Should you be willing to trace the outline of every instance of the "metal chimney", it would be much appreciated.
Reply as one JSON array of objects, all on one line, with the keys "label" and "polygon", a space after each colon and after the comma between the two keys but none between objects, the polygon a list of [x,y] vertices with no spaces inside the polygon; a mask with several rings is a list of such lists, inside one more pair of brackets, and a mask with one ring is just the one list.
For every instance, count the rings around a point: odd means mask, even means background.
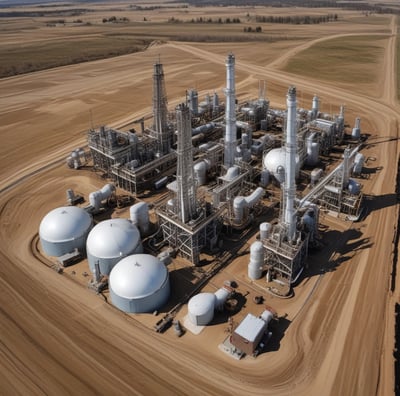
[{"label": "metal chimney", "polygon": [[226,169],[230,168],[234,165],[234,161],[236,145],[236,116],[235,103],[236,99],[235,92],[235,57],[231,52],[228,56],[225,63],[226,67],[227,75],[226,73],[227,81],[227,85],[225,89],[226,101],[225,118],[226,126],[224,148],[224,165]]},{"label": "metal chimney", "polygon": [[192,219],[196,211],[196,189],[193,165],[192,140],[191,115],[189,107],[184,104],[179,104],[176,109],[177,133],[177,190],[178,212],[178,216],[181,221],[185,223]]},{"label": "metal chimney", "polygon": [[286,139],[285,152],[286,156],[285,161],[285,171],[284,194],[285,207],[284,214],[284,222],[287,228],[287,235],[289,240],[293,240],[295,238],[296,224],[294,204],[296,189],[295,179],[296,165],[297,137],[296,106],[297,105],[296,98],[296,88],[292,86],[288,88],[287,99],[287,116]]}]

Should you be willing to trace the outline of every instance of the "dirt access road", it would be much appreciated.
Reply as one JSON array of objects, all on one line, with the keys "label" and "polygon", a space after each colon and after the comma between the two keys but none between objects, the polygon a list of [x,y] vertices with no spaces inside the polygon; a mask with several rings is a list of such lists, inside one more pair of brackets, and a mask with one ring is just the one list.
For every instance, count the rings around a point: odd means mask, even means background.
[{"label": "dirt access road", "polygon": [[[399,107],[394,98],[394,35],[387,40],[381,91],[372,95],[360,94],[285,73],[273,68],[260,67],[237,58],[238,85],[242,90],[261,78],[286,89],[291,83],[307,93],[321,92],[335,104],[345,103],[352,113],[359,114],[372,135],[366,155],[376,158],[376,166],[380,166],[363,185],[370,198],[368,218],[351,226],[349,233],[341,237],[343,244],[331,261],[338,262],[336,269],[321,275],[317,288],[285,332],[278,351],[262,355],[257,360],[233,361],[216,350],[210,353],[203,345],[204,338],[189,343],[185,337],[179,340],[150,331],[136,320],[122,314],[74,282],[68,281],[42,265],[32,256],[31,243],[43,215],[64,200],[65,191],[72,183],[89,182],[82,176],[67,177],[65,167],[54,162],[84,142],[84,128],[89,122],[88,104],[94,104],[93,116],[103,122],[118,124],[148,113],[151,107],[151,72],[147,67],[159,53],[167,66],[166,74],[175,84],[168,87],[171,105],[178,102],[196,65],[200,93],[205,90],[205,79],[211,86],[224,87],[225,57],[189,44],[172,43],[152,48],[145,52],[90,64],[73,66],[0,81],[3,127],[0,131],[4,140],[14,143],[1,148],[2,178],[0,188],[1,247],[0,252],[0,388],[2,394],[52,394],[237,395],[392,395],[393,375],[391,348],[393,348],[392,309],[393,298],[388,291],[393,246],[392,242],[398,215],[395,190],[397,168]],[[107,100],[117,98],[114,107],[105,109]],[[275,96],[270,100],[283,106],[284,98]],[[392,33],[396,31],[395,19],[392,19]]]}]

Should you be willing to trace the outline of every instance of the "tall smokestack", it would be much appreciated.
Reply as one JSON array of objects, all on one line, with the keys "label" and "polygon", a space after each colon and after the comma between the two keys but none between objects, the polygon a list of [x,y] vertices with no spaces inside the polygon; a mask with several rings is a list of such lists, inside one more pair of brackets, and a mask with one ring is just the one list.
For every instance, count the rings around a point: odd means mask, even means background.
[{"label": "tall smokestack", "polygon": [[228,169],[234,165],[234,161],[236,145],[236,118],[235,103],[236,99],[235,92],[235,57],[231,52],[228,56],[225,63],[226,67],[227,75],[226,73],[227,81],[227,85],[225,91],[226,97],[226,101],[225,118],[226,126],[224,148],[224,166]]},{"label": "tall smokestack", "polygon": [[196,210],[196,188],[194,176],[193,162],[192,143],[191,113],[189,107],[184,104],[179,104],[176,109],[177,133],[177,187],[178,217],[184,223],[186,223],[194,217]]},{"label": "tall smokestack", "polygon": [[168,112],[167,104],[167,99],[164,76],[162,63],[158,62],[154,64],[153,83],[153,111],[154,123],[153,127],[154,131],[154,136],[157,140],[158,144],[158,150],[159,154],[166,154],[171,146],[171,134],[168,128],[167,118]]},{"label": "tall smokestack", "polygon": [[295,238],[296,224],[294,204],[296,189],[295,179],[296,163],[297,139],[296,104],[297,106],[296,97],[296,88],[292,86],[288,89],[287,98],[287,116],[286,139],[285,154],[286,152],[285,165],[285,172],[284,195],[285,202],[284,221],[287,228],[287,235],[289,240],[293,240]]}]

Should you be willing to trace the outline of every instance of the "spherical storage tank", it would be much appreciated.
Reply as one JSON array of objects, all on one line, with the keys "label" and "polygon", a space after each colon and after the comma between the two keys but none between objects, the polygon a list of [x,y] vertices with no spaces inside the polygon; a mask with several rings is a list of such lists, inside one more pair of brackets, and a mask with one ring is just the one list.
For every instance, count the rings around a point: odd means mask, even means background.
[{"label": "spherical storage tank", "polygon": [[59,257],[65,254],[70,253],[77,249],[81,252],[85,252],[85,245],[88,234],[92,226],[92,218],[84,209],[73,206],[66,206],[57,208],[49,212],[41,221],[39,229],[39,234],[42,247],[46,255]]},{"label": "spherical storage tank", "polygon": [[143,250],[140,238],[140,234],[138,228],[129,219],[110,219],[99,223],[91,230],[88,236],[86,246],[88,261],[91,271],[94,272],[96,262],[99,262],[100,273],[104,275],[108,275],[117,262],[129,255],[137,253],[142,253]]},{"label": "spherical storage tank", "polygon": [[[283,183],[285,178],[286,153],[285,148],[281,146],[281,148],[272,149],[264,156],[263,161],[263,165],[264,169],[268,170],[270,174],[274,176],[279,183]],[[298,176],[299,172],[300,165],[299,161],[299,157],[296,153],[296,177]]]},{"label": "spherical storage tank", "polygon": [[215,301],[215,295],[212,293],[201,293],[194,296],[189,300],[188,307],[188,317],[191,322],[195,325],[200,326],[204,326],[208,324],[212,320],[214,315]]},{"label": "spherical storage tank", "polygon": [[155,257],[147,254],[136,254],[124,258],[115,265],[110,274],[109,279],[109,288],[111,300],[114,306],[125,312],[132,313],[138,313],[151,312],[159,308],[167,302],[170,293],[169,276],[168,271],[162,262]]}]

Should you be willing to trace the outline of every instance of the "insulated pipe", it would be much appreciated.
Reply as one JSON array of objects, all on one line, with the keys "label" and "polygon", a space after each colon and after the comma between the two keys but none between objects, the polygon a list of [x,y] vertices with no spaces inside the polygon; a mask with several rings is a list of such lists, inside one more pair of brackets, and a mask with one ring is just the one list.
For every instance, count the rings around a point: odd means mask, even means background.
[{"label": "insulated pipe", "polygon": [[245,200],[248,207],[252,208],[256,203],[260,201],[260,200],[264,195],[264,189],[261,187],[259,187],[252,192],[249,196],[245,197]]},{"label": "insulated pipe", "polygon": [[112,184],[105,184],[107,185],[103,186],[101,190],[95,191],[90,193],[89,196],[89,202],[91,206],[95,208],[95,210],[99,210],[101,205],[101,202],[106,199],[110,197],[111,195],[115,190],[115,186]]},{"label": "insulated pipe", "polygon": [[256,203],[260,201],[264,194],[264,190],[261,186],[256,189],[250,195],[246,197],[240,196],[235,197],[233,203],[234,218],[235,224],[241,224],[243,220],[244,214],[245,209],[253,207]]},{"label": "insulated pipe", "polygon": [[284,221],[287,227],[287,236],[289,240],[293,240],[295,237],[296,225],[294,203],[296,188],[295,182],[296,166],[296,151],[297,147],[296,136],[297,131],[296,124],[296,107],[297,103],[296,98],[296,88],[292,86],[288,89],[287,100],[287,117],[286,140],[285,176],[284,191],[285,204]]},{"label": "insulated pipe", "polygon": [[226,96],[225,122],[226,124],[224,148],[224,166],[227,168],[232,167],[234,163],[236,140],[236,118],[235,103],[236,99],[235,92],[235,58],[232,53],[228,55],[225,63],[226,67],[226,79],[227,85],[224,91]]}]

